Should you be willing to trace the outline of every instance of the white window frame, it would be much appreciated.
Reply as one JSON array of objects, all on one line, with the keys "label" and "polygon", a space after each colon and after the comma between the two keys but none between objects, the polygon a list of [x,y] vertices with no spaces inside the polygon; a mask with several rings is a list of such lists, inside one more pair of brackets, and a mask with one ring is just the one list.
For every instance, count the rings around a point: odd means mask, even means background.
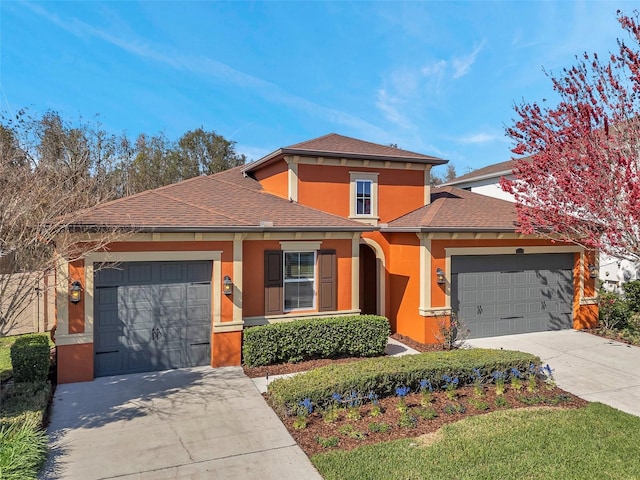
[{"label": "white window frame", "polygon": [[[371,216],[372,209],[372,205],[373,197],[372,199],[373,182],[370,180],[361,180],[359,179],[355,181],[356,185],[355,206],[355,212],[356,216]],[[368,208],[368,212],[363,211],[363,212],[358,211],[359,209],[359,201],[362,200],[362,204],[363,210],[365,210],[366,204],[366,200],[369,200]],[[359,194],[359,185],[363,186],[365,190],[368,184],[368,193]]]},{"label": "white window frame", "polygon": [[[305,250],[295,251],[285,250],[282,257],[283,265],[283,272],[282,276],[283,280],[283,302],[282,304],[284,313],[299,311],[307,311],[316,309],[316,305],[317,287],[316,283],[317,269],[317,251]],[[312,306],[287,309],[286,306],[286,284],[303,283],[312,283]],[[313,275],[308,278],[295,278],[287,279],[286,260],[287,256],[292,254],[313,254]]]},{"label": "white window frame", "polygon": [[[379,219],[378,212],[378,181],[379,173],[375,172],[350,172],[350,209],[349,218],[361,221],[365,223],[376,225]],[[357,202],[358,198],[357,193],[357,182],[370,182],[370,214],[357,214]]]}]

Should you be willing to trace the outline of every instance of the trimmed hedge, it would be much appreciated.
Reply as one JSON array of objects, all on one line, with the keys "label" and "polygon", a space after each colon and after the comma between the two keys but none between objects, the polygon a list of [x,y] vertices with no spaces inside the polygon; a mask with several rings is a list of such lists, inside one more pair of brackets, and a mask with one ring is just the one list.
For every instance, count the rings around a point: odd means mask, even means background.
[{"label": "trimmed hedge", "polygon": [[515,368],[522,372],[526,371],[531,364],[540,365],[540,359],[532,354],[506,350],[469,349],[444,352],[433,352],[397,357],[386,357],[326,366],[288,378],[275,379],[268,387],[268,393],[274,407],[286,412],[292,412],[303,399],[309,398],[314,405],[325,406],[330,403],[332,394],[337,393],[344,396],[354,391],[365,395],[372,391],[380,397],[393,396],[397,387],[408,386],[414,392],[419,390],[419,382],[424,379],[429,379],[434,387],[443,387],[442,375],[457,376],[461,385],[473,383],[472,370],[477,367],[485,377],[490,377],[494,371],[505,371]]},{"label": "trimmed hedge", "polygon": [[382,355],[386,347],[390,329],[388,320],[384,317],[371,315],[360,315],[325,318],[304,319],[274,324],[252,327],[243,331],[243,361],[249,367],[259,366],[321,358],[333,358],[345,355],[367,357]]},{"label": "trimmed hedge", "polygon": [[46,382],[48,375],[50,363],[50,348],[47,336],[36,334],[24,335],[17,339],[11,347],[11,359],[13,371],[14,382],[18,383],[25,382]]}]

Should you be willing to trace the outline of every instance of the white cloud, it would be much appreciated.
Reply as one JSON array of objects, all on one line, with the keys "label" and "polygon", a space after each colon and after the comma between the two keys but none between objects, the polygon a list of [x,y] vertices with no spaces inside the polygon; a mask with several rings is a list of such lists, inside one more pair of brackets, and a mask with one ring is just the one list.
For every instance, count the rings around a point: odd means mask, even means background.
[{"label": "white cloud", "polygon": [[482,133],[477,133],[468,135],[458,138],[458,143],[469,144],[477,144],[486,143],[494,141],[498,138],[496,135],[480,132]]},{"label": "white cloud", "polygon": [[388,120],[402,128],[412,128],[412,126],[408,119],[402,114],[400,112],[398,108],[402,102],[400,98],[396,96],[395,97],[388,94],[387,90],[383,88],[378,90],[377,96],[376,105],[383,113]]},{"label": "white cloud", "polygon": [[474,48],[474,49],[470,54],[465,57],[457,58],[455,57],[451,59],[451,65],[453,69],[453,78],[456,79],[464,76],[469,73],[471,67],[475,62],[478,55],[482,49],[484,45],[484,40],[481,44]]}]

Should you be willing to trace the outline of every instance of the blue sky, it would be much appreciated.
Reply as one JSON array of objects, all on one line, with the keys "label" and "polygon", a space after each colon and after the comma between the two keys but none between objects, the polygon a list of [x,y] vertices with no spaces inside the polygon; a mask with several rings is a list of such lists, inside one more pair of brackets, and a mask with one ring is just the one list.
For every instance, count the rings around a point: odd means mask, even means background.
[{"label": "blue sky", "polygon": [[553,99],[551,84],[541,68],[558,72],[584,51],[604,54],[616,48],[616,38],[625,36],[614,17],[617,7],[630,14],[638,3],[602,2],[316,2],[20,2],[4,0],[0,4],[0,104],[3,112],[14,113],[24,106],[37,113],[51,108],[70,120],[98,114],[104,129],[116,133],[125,131],[131,136],[162,131],[175,140],[183,133],[201,126],[237,142],[236,149],[254,160],[278,148],[332,132],[450,159],[459,173],[511,158],[510,143],[503,130],[514,119],[513,102]]}]

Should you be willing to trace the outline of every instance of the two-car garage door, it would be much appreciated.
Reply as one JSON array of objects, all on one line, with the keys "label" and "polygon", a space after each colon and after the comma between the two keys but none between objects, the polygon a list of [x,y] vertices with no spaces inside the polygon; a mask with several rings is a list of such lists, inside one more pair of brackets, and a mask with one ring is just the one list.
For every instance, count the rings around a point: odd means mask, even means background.
[{"label": "two-car garage door", "polygon": [[160,370],[210,364],[210,357],[212,261],[186,261],[182,262],[126,262],[97,269],[94,281],[94,368],[96,376],[100,376]]},{"label": "two-car garage door", "polygon": [[451,296],[452,308],[471,331],[469,337],[473,338],[572,328],[573,288],[573,254],[529,254],[517,255],[454,256],[451,260]]}]

